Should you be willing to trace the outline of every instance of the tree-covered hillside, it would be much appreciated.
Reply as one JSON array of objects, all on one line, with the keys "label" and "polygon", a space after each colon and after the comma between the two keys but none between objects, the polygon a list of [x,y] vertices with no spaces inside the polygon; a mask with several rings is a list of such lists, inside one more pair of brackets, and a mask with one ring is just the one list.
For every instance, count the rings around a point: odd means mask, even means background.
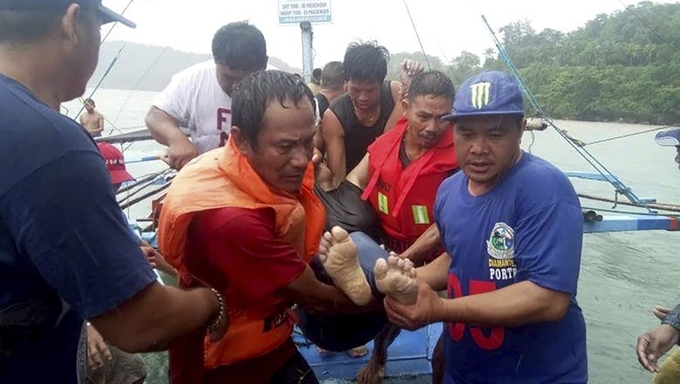
[{"label": "tree-covered hillside", "polygon": [[[580,120],[644,122],[659,124],[680,123],[680,4],[658,4],[643,2],[612,14],[600,14],[577,30],[567,34],[548,28],[537,33],[527,21],[519,21],[500,28],[499,35],[511,59],[543,108],[553,117]],[[458,85],[466,78],[484,69],[509,70],[495,50],[488,49],[482,58],[466,51],[448,63],[442,63],[439,59],[429,57],[432,68],[445,70]],[[423,61],[423,54],[394,54],[391,63],[390,74],[394,76],[402,59],[409,56]]]}]

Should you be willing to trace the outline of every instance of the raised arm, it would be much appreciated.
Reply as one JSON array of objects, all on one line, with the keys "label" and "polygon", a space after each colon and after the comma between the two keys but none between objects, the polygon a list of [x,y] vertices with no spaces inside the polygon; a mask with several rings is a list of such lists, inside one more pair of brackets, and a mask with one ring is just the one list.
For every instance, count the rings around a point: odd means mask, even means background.
[{"label": "raised arm", "polygon": [[404,112],[403,106],[401,100],[401,82],[391,81],[391,91],[392,97],[394,101],[394,108],[385,126],[384,132],[388,132],[395,127],[397,122]]},{"label": "raised arm", "polygon": [[344,130],[336,115],[329,109],[324,114],[322,125],[322,136],[328,162],[328,166],[332,174],[333,178],[331,183],[333,188],[337,187],[345,178],[347,173],[346,166],[346,156],[344,140]]},{"label": "raised arm", "polygon": [[350,182],[356,186],[363,191],[366,188],[369,181],[369,165],[370,155],[371,154],[367,153],[357,166],[348,174],[346,180]]},{"label": "raised arm", "polygon": [[408,97],[408,90],[413,77],[424,71],[424,67],[421,63],[407,59],[401,63],[400,82],[395,81],[391,82],[391,91],[395,107],[385,127],[385,132],[391,130],[404,112],[402,101]]}]

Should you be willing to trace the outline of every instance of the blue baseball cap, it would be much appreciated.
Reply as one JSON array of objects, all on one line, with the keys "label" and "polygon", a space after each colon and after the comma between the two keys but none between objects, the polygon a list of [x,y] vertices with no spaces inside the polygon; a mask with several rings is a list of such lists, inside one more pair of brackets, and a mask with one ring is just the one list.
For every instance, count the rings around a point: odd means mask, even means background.
[{"label": "blue baseball cap", "polygon": [[78,4],[83,7],[92,8],[98,8],[102,19],[102,24],[114,22],[119,22],[131,28],[135,28],[136,24],[124,17],[103,6],[101,0],[0,0],[0,10],[27,11],[35,10],[58,9],[65,9],[71,4]]},{"label": "blue baseball cap", "polygon": [[524,115],[523,95],[516,80],[506,73],[498,71],[486,71],[467,79],[459,88],[454,100],[453,113],[442,118],[442,119],[451,121],[462,117],[509,114],[514,115]]}]

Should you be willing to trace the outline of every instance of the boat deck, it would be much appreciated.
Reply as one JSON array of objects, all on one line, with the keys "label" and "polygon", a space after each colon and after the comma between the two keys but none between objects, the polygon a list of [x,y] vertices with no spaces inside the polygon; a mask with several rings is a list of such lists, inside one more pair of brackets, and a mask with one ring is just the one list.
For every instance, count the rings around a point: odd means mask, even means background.
[{"label": "boat deck", "polygon": [[[414,332],[403,331],[388,350],[388,359],[386,373],[388,377],[399,377],[428,375],[432,373],[431,364],[433,351],[442,331],[442,324],[440,323],[422,328]],[[370,354],[360,358],[353,358],[343,352],[332,352],[322,355],[317,351],[316,347],[307,341],[297,328],[294,334],[294,340],[302,354],[313,369],[319,381],[332,379],[339,380],[351,380],[355,378],[360,368],[368,362],[373,349],[373,343],[366,344]]]}]

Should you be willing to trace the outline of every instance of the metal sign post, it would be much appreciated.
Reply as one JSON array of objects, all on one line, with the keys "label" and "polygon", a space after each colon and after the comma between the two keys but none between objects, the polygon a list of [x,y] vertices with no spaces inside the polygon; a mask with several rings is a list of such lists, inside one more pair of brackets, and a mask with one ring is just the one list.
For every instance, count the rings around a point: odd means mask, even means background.
[{"label": "metal sign post", "polygon": [[314,64],[312,51],[313,41],[312,23],[328,23],[332,22],[332,15],[331,0],[279,0],[279,24],[284,25],[299,24],[301,31],[303,59],[303,77],[306,82],[310,82]]},{"label": "metal sign post", "polygon": [[303,78],[308,84],[311,80],[313,68],[312,44],[313,36],[311,23],[308,21],[301,21],[300,25],[302,37],[303,68]]}]

